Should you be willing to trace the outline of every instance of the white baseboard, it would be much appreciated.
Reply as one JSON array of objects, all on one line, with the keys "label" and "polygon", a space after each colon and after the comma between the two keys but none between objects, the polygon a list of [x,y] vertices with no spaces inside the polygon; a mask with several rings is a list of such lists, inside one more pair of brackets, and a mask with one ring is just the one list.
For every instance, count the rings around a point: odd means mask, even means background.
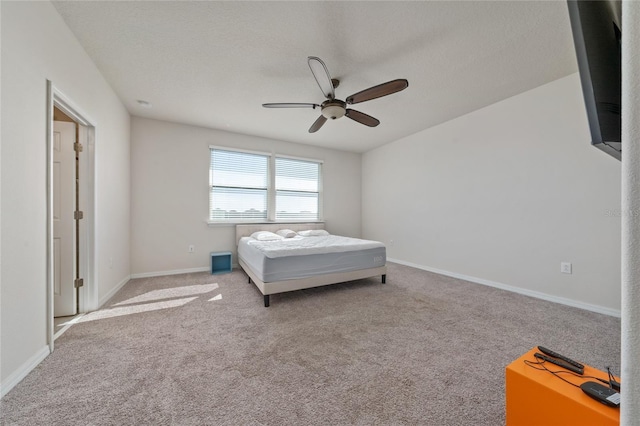
[{"label": "white baseboard", "polygon": [[411,263],[395,259],[388,258],[387,261],[447,276],[460,279],[471,282],[521,294],[528,296],[561,304],[586,310],[610,316],[621,317],[621,311],[596,305],[552,295],[532,290],[517,287],[505,284],[484,279],[430,267]]},{"label": "white baseboard", "polygon": [[41,362],[50,354],[49,346],[44,346],[36,353],[15,371],[7,377],[5,381],[0,384],[0,398],[2,398],[22,380]]},{"label": "white baseboard", "polygon": [[152,277],[172,275],[201,272],[209,271],[210,267],[202,267],[186,269],[176,270],[162,271],[142,273],[132,274],[131,279]]},{"label": "white baseboard", "polygon": [[100,307],[100,308],[120,290],[132,277],[130,276],[126,276],[125,278],[106,294],[102,297],[100,298],[98,306]]}]

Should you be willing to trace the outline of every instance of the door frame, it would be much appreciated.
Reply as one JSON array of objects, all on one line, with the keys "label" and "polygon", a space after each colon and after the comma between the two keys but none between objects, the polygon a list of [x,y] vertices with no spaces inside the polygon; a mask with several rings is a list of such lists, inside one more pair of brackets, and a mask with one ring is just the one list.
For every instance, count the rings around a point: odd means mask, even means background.
[{"label": "door frame", "polygon": [[80,223],[79,245],[77,249],[80,255],[79,268],[81,276],[84,280],[84,286],[80,287],[78,296],[79,314],[88,312],[99,307],[97,283],[95,276],[95,157],[96,123],[57,88],[52,81],[47,80],[47,176],[46,180],[47,196],[47,222],[46,233],[47,247],[46,258],[47,341],[51,353],[54,349],[54,320],[53,239],[53,122],[54,106],[61,110],[76,122],[79,127],[79,138],[78,142],[83,144],[82,159],[79,166],[80,182],[79,189],[80,203],[84,216]]}]

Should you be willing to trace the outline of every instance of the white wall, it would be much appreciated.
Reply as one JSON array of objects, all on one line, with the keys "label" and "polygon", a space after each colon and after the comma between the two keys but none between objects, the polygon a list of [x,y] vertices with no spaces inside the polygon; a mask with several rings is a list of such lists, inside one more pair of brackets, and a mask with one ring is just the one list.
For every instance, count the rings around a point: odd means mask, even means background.
[{"label": "white wall", "polygon": [[[235,264],[235,226],[208,226],[209,180],[210,145],[259,151],[323,160],[324,214],[327,229],[333,233],[358,237],[361,232],[361,212],[360,199],[361,183],[361,155],[204,128],[134,117],[131,124],[131,171],[132,181],[131,204],[131,276],[139,276],[208,268],[210,251],[233,251]],[[196,252],[191,254],[186,251],[191,244],[195,245]]]},{"label": "white wall", "polygon": [[[3,393],[47,355],[46,264],[46,215],[47,79],[51,80],[57,88],[96,124],[96,152],[95,191],[96,195],[95,268],[99,295],[106,295],[129,276],[129,191],[130,179],[129,156],[129,114],[49,2],[2,2],[1,31],[2,90],[1,97],[2,131],[2,185],[1,242],[3,249],[1,263],[1,380]],[[109,268],[107,257],[113,257],[113,267]]]},{"label": "white wall", "polygon": [[[579,79],[575,74],[363,154],[363,236],[387,242],[389,257],[411,265],[465,277],[491,285],[507,286],[519,291],[559,300],[616,315],[620,313],[620,162],[591,146]],[[573,275],[560,274],[561,261],[573,263]]]},{"label": "white wall", "polygon": [[622,10],[624,35],[622,42],[622,136],[624,150],[622,162],[622,209],[624,213],[622,221],[622,308],[621,329],[622,347],[621,356],[622,382],[625,390],[621,393],[621,411],[620,422],[621,426],[629,426],[636,425],[640,416],[640,366],[637,361],[640,357],[640,334],[637,329],[640,321],[640,143],[640,4],[636,2],[623,2]]}]

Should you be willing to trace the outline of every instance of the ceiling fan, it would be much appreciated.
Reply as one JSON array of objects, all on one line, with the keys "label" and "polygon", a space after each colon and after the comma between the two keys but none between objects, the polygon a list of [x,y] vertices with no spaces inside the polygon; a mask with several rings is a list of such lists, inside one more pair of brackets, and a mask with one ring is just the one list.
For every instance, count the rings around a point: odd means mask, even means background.
[{"label": "ceiling fan", "polygon": [[359,111],[347,107],[347,106],[386,96],[403,90],[408,87],[408,81],[404,79],[397,79],[368,88],[349,96],[343,101],[335,98],[335,89],[339,84],[339,80],[332,79],[324,62],[319,57],[309,56],[308,64],[314,77],[327,100],[321,104],[305,103],[266,103],[261,105],[266,108],[321,108],[321,114],[309,129],[309,133],[313,133],[319,130],[328,119],[334,120],[344,116],[370,127],[374,127],[381,123],[377,119]]}]

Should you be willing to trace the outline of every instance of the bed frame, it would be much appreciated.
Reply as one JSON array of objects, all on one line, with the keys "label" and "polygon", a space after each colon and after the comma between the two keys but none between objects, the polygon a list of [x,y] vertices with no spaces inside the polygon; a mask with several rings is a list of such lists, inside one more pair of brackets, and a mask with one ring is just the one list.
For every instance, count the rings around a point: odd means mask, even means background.
[{"label": "bed frame", "polygon": [[[381,275],[382,283],[386,283],[386,265],[378,267],[340,273],[327,274],[298,279],[294,279],[281,281],[265,282],[261,281],[246,263],[239,257],[239,264],[249,277],[249,283],[253,282],[261,292],[264,298],[264,306],[269,308],[270,302],[270,295],[279,293],[345,282]],[[294,231],[298,231],[312,229],[324,229],[324,224],[320,223],[280,223],[276,224],[264,224],[236,225],[236,246],[242,237],[248,236],[257,231],[268,231],[275,232],[281,229],[290,229]]]}]

